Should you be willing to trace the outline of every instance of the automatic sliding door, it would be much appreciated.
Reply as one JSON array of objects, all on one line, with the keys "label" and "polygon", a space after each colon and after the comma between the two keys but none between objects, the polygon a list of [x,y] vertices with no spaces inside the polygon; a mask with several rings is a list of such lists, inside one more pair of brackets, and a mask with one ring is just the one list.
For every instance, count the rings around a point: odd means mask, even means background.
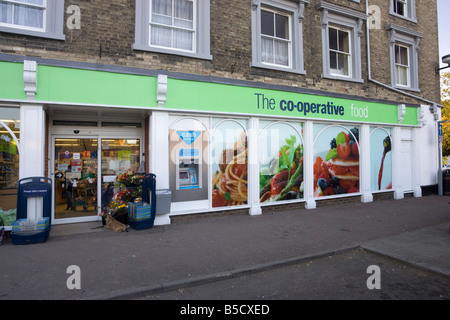
[{"label": "automatic sliding door", "polygon": [[55,152],[54,156],[55,162],[55,219],[86,217],[97,215],[97,177],[98,139],[55,138]]}]

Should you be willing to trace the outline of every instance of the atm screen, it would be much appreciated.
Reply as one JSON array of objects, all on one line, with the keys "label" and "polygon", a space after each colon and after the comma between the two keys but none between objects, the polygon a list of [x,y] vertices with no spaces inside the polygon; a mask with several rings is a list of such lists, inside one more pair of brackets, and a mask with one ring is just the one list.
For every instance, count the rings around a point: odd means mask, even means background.
[{"label": "atm screen", "polygon": [[187,180],[189,178],[188,173],[189,172],[179,172],[179,179],[182,180]]}]

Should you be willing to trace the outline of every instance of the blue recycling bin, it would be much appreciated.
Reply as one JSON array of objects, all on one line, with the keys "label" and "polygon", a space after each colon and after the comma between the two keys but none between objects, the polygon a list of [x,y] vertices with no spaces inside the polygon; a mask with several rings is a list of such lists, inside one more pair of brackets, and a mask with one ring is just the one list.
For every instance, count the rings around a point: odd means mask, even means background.
[{"label": "blue recycling bin", "polygon": [[135,206],[129,206],[129,210],[128,222],[131,228],[138,230],[148,229],[153,227],[155,218],[156,210],[156,175],[151,173],[145,175],[143,180],[142,189],[142,204]]},{"label": "blue recycling bin", "polygon": [[[52,190],[52,184],[51,179],[44,177],[32,177],[19,180],[18,186],[17,207],[17,219],[12,225],[11,237],[14,244],[24,244],[43,243],[47,241],[50,233],[51,225]],[[28,221],[28,198],[42,198],[43,211],[43,218],[36,221]]]}]

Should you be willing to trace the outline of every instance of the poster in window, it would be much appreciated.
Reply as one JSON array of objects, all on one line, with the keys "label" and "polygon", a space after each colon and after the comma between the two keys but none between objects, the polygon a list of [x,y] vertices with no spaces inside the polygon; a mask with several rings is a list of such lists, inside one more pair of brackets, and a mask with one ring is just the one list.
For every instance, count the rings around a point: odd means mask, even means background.
[{"label": "poster in window", "polygon": [[371,191],[380,191],[392,189],[392,155],[391,132],[390,128],[379,128],[371,127],[370,142],[371,175]]},{"label": "poster in window", "polygon": [[261,121],[260,124],[261,131],[259,137],[259,149],[258,147],[260,170],[259,174],[260,190],[260,203],[269,202],[299,199],[303,198],[303,142],[301,134],[303,126],[299,123],[277,122]]},{"label": "poster in window", "polygon": [[359,127],[355,126],[350,127],[339,125],[335,125],[315,124],[314,129],[315,133],[314,152],[314,164],[313,168],[314,174],[314,197],[350,194],[359,192],[359,181],[360,177],[359,162]]},{"label": "poster in window", "polygon": [[212,139],[213,143],[212,152],[212,170],[213,174],[212,179],[212,207],[220,207],[242,205],[247,204],[247,188],[248,184],[247,177],[247,134],[245,126],[242,122],[234,120],[223,120],[215,119],[217,122],[214,127]]}]

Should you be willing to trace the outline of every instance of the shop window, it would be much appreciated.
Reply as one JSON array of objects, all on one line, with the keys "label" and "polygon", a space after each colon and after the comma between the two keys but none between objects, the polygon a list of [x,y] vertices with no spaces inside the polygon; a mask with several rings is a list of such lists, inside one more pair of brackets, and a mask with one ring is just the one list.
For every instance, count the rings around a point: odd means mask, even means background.
[{"label": "shop window", "polygon": [[371,181],[371,191],[375,192],[377,191],[392,190],[392,149],[391,128],[371,127],[370,141]]},{"label": "shop window", "polygon": [[359,166],[359,127],[354,126],[350,127],[339,125],[314,124],[315,137],[314,144],[314,165],[313,169],[314,175],[314,195],[317,197],[350,194],[359,192],[360,167]]},{"label": "shop window", "polygon": [[260,188],[260,203],[301,199],[303,198],[303,150],[302,127],[300,123],[260,121],[260,128],[262,128],[259,137],[258,146],[260,170],[259,176]]},{"label": "shop window", "polygon": [[418,78],[419,62],[418,54],[420,41],[423,36],[422,33],[399,26],[391,23],[386,26],[386,28],[389,32],[390,42],[390,50],[391,82],[393,87],[401,89],[405,89],[415,91],[420,91]]},{"label": "shop window", "polygon": [[136,0],[136,29],[134,49],[187,56],[204,59],[211,59],[210,52],[210,0]]},{"label": "shop window", "polygon": [[212,146],[212,207],[238,206],[247,204],[248,171],[247,162],[247,133],[246,129],[247,125],[245,120],[217,119],[213,119]]},{"label": "shop window", "polygon": [[390,7],[389,12],[392,16],[393,15],[415,22],[417,22],[416,11],[416,7],[415,0],[390,0]]},{"label": "shop window", "polygon": [[361,40],[363,21],[366,20],[366,16],[360,12],[322,1],[315,8],[322,11],[321,21],[322,25],[322,37],[323,77],[332,79],[359,82],[363,82],[361,67]]},{"label": "shop window", "polygon": [[19,109],[7,108],[0,108],[0,194],[0,226],[4,225],[9,226],[16,220],[17,190],[17,185],[19,178],[19,150],[20,128],[20,113]]},{"label": "shop window", "polygon": [[56,0],[0,0],[0,31],[47,38],[66,40],[63,33],[64,15],[64,1]]},{"label": "shop window", "polygon": [[303,12],[305,1],[300,1],[296,4],[288,1],[263,0],[259,1],[253,1],[252,14],[252,66],[257,67],[273,69],[298,73],[305,73],[303,63],[303,53],[302,26]]}]

